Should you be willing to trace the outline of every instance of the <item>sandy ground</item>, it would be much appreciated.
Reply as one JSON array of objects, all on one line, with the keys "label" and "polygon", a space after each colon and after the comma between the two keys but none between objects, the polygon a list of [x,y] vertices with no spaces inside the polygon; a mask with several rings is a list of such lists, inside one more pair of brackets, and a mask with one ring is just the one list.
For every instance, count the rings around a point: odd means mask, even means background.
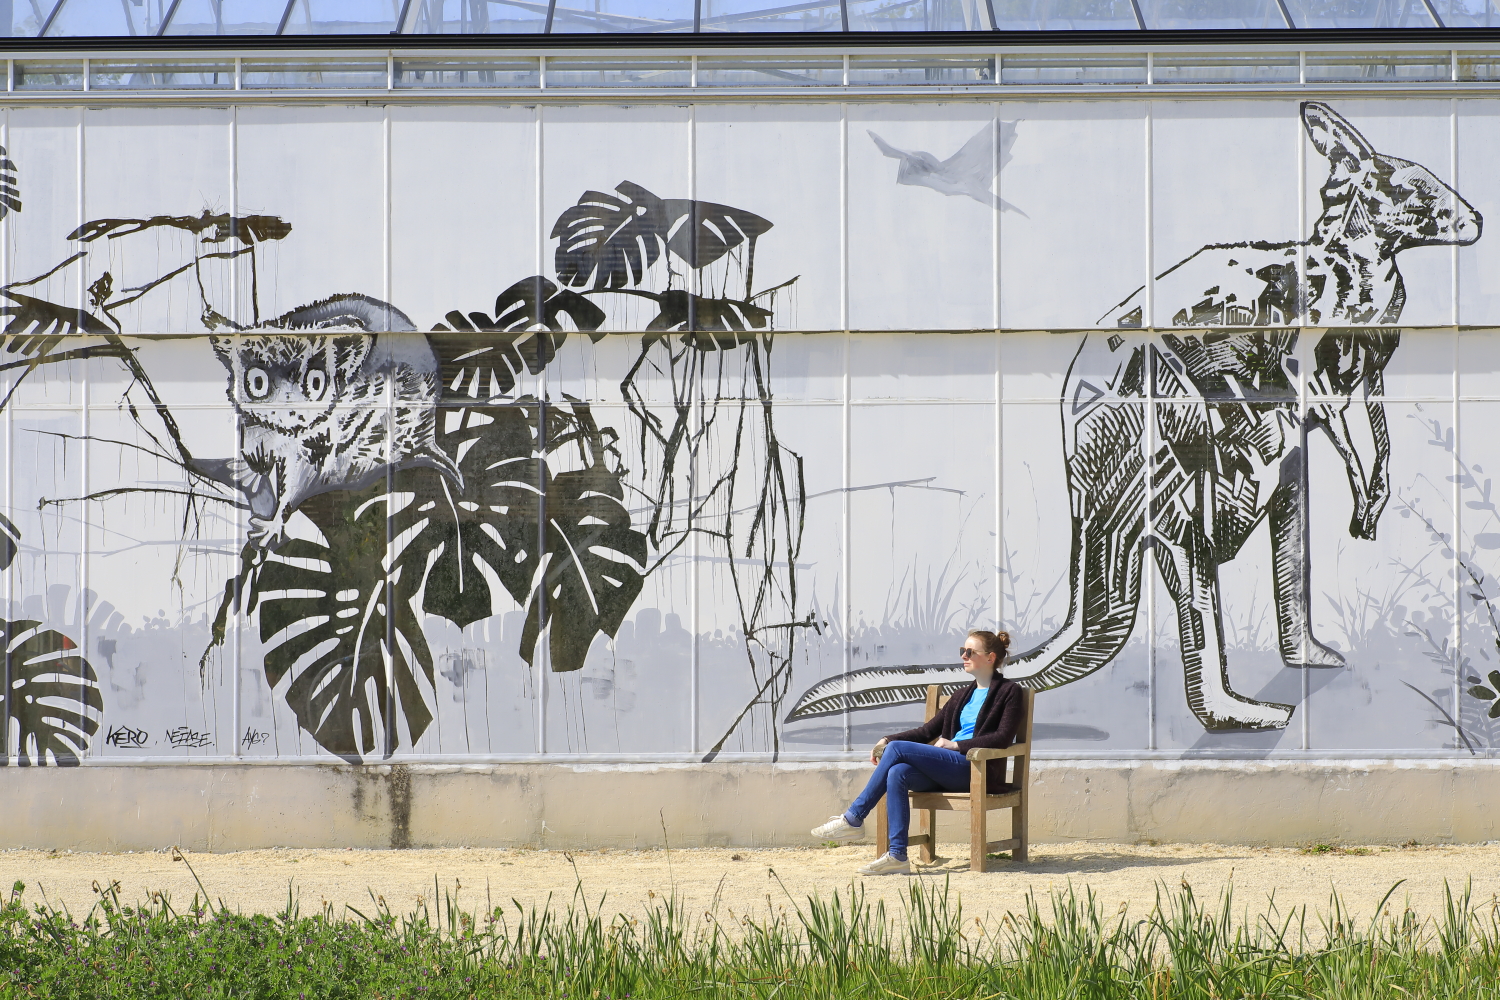
[{"label": "sandy ground", "polygon": [[[457,892],[465,910],[500,905],[567,904],[580,878],[593,906],[605,894],[604,912],[639,912],[674,890],[698,913],[715,903],[738,914],[765,912],[765,908],[848,887],[873,850],[860,845],[769,850],[719,849],[578,852],[471,849],[387,851],[271,850],[221,854],[190,854],[176,862],[170,852],[106,854],[0,851],[0,888],[24,880],[28,899],[65,903],[76,913],[86,912],[97,897],[92,886],[118,880],[123,901],[165,890],[178,905],[190,902],[196,889],[189,864],[212,896],[246,912],[279,912],[292,888],[306,914],[330,903],[340,914],[348,903],[369,914],[372,894],[382,897],[397,914],[433,901],[434,892]],[[940,883],[948,877],[968,916],[1023,910],[1026,893],[1088,885],[1111,912],[1124,901],[1137,913],[1149,910],[1158,882],[1174,889],[1185,880],[1201,898],[1215,898],[1232,879],[1237,906],[1260,912],[1273,890],[1279,909],[1306,903],[1325,912],[1333,888],[1357,914],[1369,914],[1394,883],[1403,882],[1392,898],[1426,916],[1442,912],[1444,878],[1457,887],[1472,878],[1474,901],[1488,903],[1500,892],[1500,846],[1433,846],[1345,848],[1342,853],[1309,853],[1300,849],[1183,845],[1072,844],[1034,847],[1027,866],[996,858],[984,874],[967,871],[967,845],[951,844],[915,877]],[[889,876],[862,880],[868,893],[897,906],[911,879]]]}]

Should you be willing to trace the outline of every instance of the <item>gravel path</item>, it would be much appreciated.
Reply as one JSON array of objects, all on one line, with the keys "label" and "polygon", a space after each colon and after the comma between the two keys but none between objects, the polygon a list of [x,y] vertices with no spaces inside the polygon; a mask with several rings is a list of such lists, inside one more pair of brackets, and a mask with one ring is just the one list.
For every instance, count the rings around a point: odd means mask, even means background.
[{"label": "gravel path", "polygon": [[[863,845],[832,848],[757,850],[717,849],[579,852],[471,849],[384,851],[286,849],[219,854],[189,854],[185,864],[166,852],[111,854],[0,851],[0,888],[24,880],[28,898],[65,902],[75,914],[87,911],[96,897],[92,886],[118,880],[124,901],[165,889],[179,907],[191,900],[196,890],[189,863],[212,895],[245,912],[279,912],[292,886],[305,914],[330,903],[340,913],[348,903],[369,914],[372,893],[382,897],[398,915],[433,899],[435,878],[439,892],[456,890],[465,909],[510,903],[566,905],[580,878],[593,906],[606,893],[605,910],[639,913],[675,888],[696,913],[714,903],[741,915],[790,904],[772,870],[794,899],[847,887],[872,851]],[[1368,915],[1395,882],[1404,881],[1392,899],[1428,916],[1441,913],[1444,878],[1458,888],[1472,878],[1474,901],[1489,903],[1500,893],[1500,846],[1446,846],[1376,847],[1313,853],[1287,848],[1254,848],[1207,845],[1128,846],[1111,843],[1037,846],[1028,866],[993,859],[986,874],[967,871],[967,845],[945,845],[937,864],[921,869],[923,880],[950,879],[968,915],[1023,910],[1026,893],[1088,885],[1110,911],[1126,901],[1135,913],[1150,909],[1158,881],[1174,889],[1185,880],[1202,899],[1215,899],[1232,879],[1238,907],[1260,912],[1272,891],[1280,909],[1303,904],[1325,911],[1334,887],[1356,914]],[[896,876],[862,880],[868,893],[898,907],[909,879]]]}]

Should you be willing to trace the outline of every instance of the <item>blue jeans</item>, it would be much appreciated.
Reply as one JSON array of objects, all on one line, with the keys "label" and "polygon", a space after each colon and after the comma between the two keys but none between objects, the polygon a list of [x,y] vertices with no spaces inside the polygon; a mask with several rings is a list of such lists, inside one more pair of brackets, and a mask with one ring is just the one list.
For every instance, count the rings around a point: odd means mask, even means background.
[{"label": "blue jeans", "polygon": [[968,790],[970,783],[970,764],[964,755],[957,751],[914,742],[897,741],[888,744],[864,790],[845,813],[845,818],[851,825],[860,826],[879,801],[882,795],[888,795],[887,809],[889,841],[888,852],[893,858],[905,860],[909,835],[910,809],[908,792],[959,791]]}]

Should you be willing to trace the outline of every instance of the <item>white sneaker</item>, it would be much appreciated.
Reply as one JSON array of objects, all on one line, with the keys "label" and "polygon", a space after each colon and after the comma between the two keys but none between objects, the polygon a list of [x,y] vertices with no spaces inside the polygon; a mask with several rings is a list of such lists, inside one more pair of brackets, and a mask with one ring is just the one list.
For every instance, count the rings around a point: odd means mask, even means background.
[{"label": "white sneaker", "polygon": [[835,840],[858,839],[864,836],[864,828],[849,825],[843,815],[832,816],[828,822],[813,829],[811,833],[814,837],[824,840]]},{"label": "white sneaker", "polygon": [[893,874],[910,874],[910,865],[908,860],[902,859],[895,859],[888,852],[866,866],[861,867],[857,872],[862,875],[871,876]]}]

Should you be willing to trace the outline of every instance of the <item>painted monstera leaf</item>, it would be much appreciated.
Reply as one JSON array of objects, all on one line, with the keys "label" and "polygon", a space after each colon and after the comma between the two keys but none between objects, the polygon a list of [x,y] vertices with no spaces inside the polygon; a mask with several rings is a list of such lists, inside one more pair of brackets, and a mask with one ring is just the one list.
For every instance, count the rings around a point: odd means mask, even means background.
[{"label": "painted monstera leaf", "polygon": [[747,241],[751,243],[774,225],[758,215],[728,206],[685,199],[663,199],[631,181],[622,181],[612,194],[589,190],[559,217],[549,235],[560,241],[553,260],[560,282],[576,288],[591,284],[594,289],[616,289],[641,284],[647,271],[667,250],[694,268],[706,267]]},{"label": "painted monstera leaf", "polygon": [[[553,670],[579,670],[597,633],[613,636],[641,590],[648,547],[645,535],[633,529],[615,456],[587,406],[576,401],[566,408],[525,398],[510,404],[445,409],[440,416],[438,443],[456,458],[464,478],[464,490],[457,494],[446,479],[423,469],[398,474],[397,488],[416,497],[396,514],[392,537],[412,537],[399,559],[420,582],[423,610],[465,626],[499,612],[514,600],[526,609],[527,623],[521,639],[521,656],[531,663],[545,628]],[[554,474],[552,467],[566,460],[576,466]]]},{"label": "painted monstera leaf", "polygon": [[514,283],[496,298],[493,318],[481,312],[450,311],[445,317],[448,325],[437,324],[443,397],[464,400],[488,399],[511,395],[522,372],[538,375],[553,359],[569,333],[562,320],[565,316],[576,330],[585,331],[595,343],[605,335],[597,332],[606,317],[603,310],[578,292],[560,288],[539,275]]},{"label": "painted monstera leaf", "polygon": [[686,331],[683,342],[699,350],[731,350],[754,339],[753,331],[770,329],[773,312],[748,301],[697,296],[680,289],[648,295],[659,303],[660,313],[645,327],[649,331]]},{"label": "painted monstera leaf", "polygon": [[266,648],[263,659],[268,683],[282,694],[300,724],[324,749],[350,760],[391,753],[398,745],[414,745],[432,721],[433,659],[402,579],[406,567],[397,560],[387,571],[388,507],[410,499],[387,493],[383,482],[361,492],[339,491],[308,498],[298,509],[313,532],[301,531],[263,559],[253,578],[251,602],[259,607],[259,631]]},{"label": "painted monstera leaf", "polygon": [[20,766],[53,764],[66,766],[78,764],[98,728],[103,705],[96,674],[72,640],[36,621],[0,621],[0,634],[5,650],[5,685],[0,695],[6,725],[4,751],[0,753],[0,765],[13,753]]}]

